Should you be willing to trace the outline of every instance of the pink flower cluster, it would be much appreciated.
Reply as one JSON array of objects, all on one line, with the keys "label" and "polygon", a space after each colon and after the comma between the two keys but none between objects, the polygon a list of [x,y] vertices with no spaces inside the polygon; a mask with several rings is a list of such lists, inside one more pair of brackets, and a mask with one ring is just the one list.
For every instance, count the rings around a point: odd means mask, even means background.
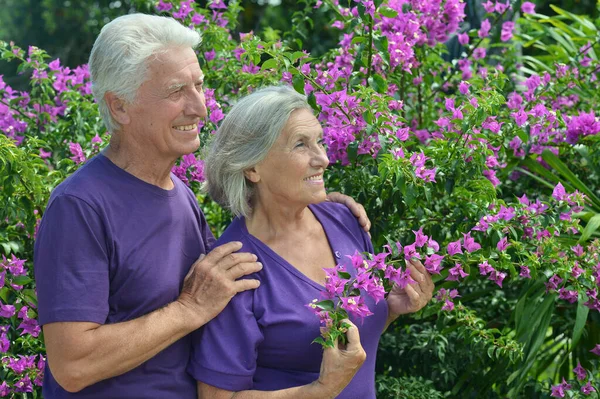
[{"label": "pink flower cluster", "polygon": [[189,185],[192,182],[196,182],[200,183],[205,180],[204,175],[204,163],[201,159],[197,159],[194,154],[188,154],[183,156],[181,162],[173,167],[172,172],[180,179],[185,183]]},{"label": "pink flower cluster", "polygon": [[19,355],[19,358],[4,357],[1,361],[7,369],[11,370],[18,378],[17,382],[12,387],[4,380],[0,385],[0,397],[6,397],[12,393],[30,393],[34,391],[34,385],[38,386],[42,386],[44,371],[46,360],[42,355],[36,356],[27,356]]},{"label": "pink flower cluster", "polygon": [[[577,384],[580,385],[579,391],[586,396],[598,391],[592,384],[594,378],[590,377],[591,373],[587,370],[578,362],[577,366],[572,370],[577,380]],[[568,392],[573,390],[573,385],[563,378],[561,383],[551,387],[551,397],[564,398],[567,393]],[[596,355],[600,356],[600,345],[597,345],[590,351]],[[587,379],[586,384],[582,383]]]}]

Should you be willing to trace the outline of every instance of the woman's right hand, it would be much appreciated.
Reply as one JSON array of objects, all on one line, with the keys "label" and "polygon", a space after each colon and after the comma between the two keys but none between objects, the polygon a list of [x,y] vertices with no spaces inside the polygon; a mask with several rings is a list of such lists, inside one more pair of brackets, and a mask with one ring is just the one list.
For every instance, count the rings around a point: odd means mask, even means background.
[{"label": "woman's right hand", "polygon": [[323,391],[323,398],[334,398],[341,393],[343,389],[347,386],[358,371],[366,359],[366,353],[361,344],[358,328],[353,323],[348,320],[343,321],[350,326],[346,334],[347,340],[345,347],[336,341],[333,348],[326,348],[324,350],[319,379],[316,382]]}]

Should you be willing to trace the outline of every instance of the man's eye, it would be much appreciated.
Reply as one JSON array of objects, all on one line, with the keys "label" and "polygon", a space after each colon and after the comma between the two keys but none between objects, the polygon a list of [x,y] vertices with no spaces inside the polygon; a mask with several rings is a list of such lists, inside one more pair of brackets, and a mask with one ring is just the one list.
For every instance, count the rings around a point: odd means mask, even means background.
[{"label": "man's eye", "polygon": [[303,147],[304,145],[304,143],[302,142],[297,142],[294,147],[295,148]]},{"label": "man's eye", "polygon": [[197,90],[198,91],[200,92],[203,91],[203,85],[202,83],[198,83],[195,85]]},{"label": "man's eye", "polygon": [[318,139],[318,145],[321,146],[325,146],[325,142],[324,139],[320,139],[319,141]]}]

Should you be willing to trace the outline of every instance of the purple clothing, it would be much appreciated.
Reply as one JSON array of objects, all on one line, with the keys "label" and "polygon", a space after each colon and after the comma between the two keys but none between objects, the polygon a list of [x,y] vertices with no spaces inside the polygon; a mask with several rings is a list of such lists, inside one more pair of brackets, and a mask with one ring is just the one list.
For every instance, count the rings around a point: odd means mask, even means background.
[{"label": "purple clothing", "polygon": [[[243,218],[236,218],[217,242],[218,245],[232,241],[239,241],[243,243],[242,251],[254,253],[263,264],[263,270],[250,276],[261,281],[260,288],[237,294],[223,312],[210,322],[202,329],[192,334],[193,349],[188,370],[196,379],[213,386],[232,391],[238,391],[251,389],[269,391],[309,384],[318,379],[322,357],[321,345],[311,342],[320,335],[319,319],[305,306],[320,295],[324,288],[307,277],[248,232]],[[353,255],[356,250],[374,252],[369,236],[360,228],[356,219],[345,206],[327,202],[309,207],[323,227],[336,261],[344,264],[354,277],[355,271],[347,255]],[[378,343],[384,328],[388,313],[386,300],[377,304],[369,297],[364,300],[374,314],[363,321],[353,320],[359,329],[363,346],[367,354],[367,360],[348,386],[338,398],[375,399],[375,361]]]},{"label": "purple clothing", "polygon": [[[141,180],[119,168],[103,155],[97,155],[54,190],[44,214],[35,244],[34,260],[39,306],[39,323],[44,324],[56,322],[89,322],[108,324],[132,320],[162,307],[178,298],[184,278],[192,264],[213,245],[214,239],[198,206],[194,194],[176,176],[170,175],[175,187],[171,190],[164,190]],[[45,399],[62,398],[196,398],[196,382],[184,371],[192,347],[189,334],[136,368],[122,375],[96,383],[75,394],[68,393],[59,386],[46,365],[43,387],[43,394]]]}]

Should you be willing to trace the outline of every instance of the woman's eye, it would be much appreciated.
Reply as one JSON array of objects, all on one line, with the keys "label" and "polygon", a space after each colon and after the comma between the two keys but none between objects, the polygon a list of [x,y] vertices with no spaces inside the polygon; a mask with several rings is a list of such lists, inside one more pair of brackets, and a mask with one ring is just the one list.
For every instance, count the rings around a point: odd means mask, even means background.
[{"label": "woman's eye", "polygon": [[202,92],[203,90],[203,85],[201,84],[196,84],[195,87],[196,85],[196,89],[198,92]]},{"label": "woman's eye", "polygon": [[295,148],[303,147],[304,145],[304,143],[302,142],[298,142],[294,145],[294,149]]}]

